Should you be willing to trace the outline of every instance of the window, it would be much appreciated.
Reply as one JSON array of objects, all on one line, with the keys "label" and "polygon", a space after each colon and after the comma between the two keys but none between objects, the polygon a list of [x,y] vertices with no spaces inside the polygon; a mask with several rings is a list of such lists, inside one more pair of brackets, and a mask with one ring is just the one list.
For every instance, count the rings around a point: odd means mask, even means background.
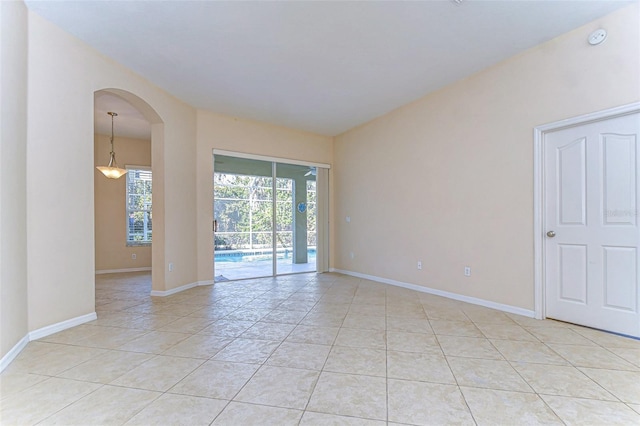
[{"label": "window", "polygon": [[127,245],[144,245],[151,244],[152,238],[152,173],[150,169],[146,167],[134,166],[127,166],[126,205],[127,203]]}]

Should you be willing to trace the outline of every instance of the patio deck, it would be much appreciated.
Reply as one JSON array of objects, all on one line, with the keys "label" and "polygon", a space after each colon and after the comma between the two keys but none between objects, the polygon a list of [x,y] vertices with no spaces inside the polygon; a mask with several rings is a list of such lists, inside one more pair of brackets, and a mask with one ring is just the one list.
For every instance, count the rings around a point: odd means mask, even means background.
[{"label": "patio deck", "polygon": [[[272,260],[261,260],[250,262],[214,262],[214,271],[215,281],[235,280],[262,277],[268,277],[272,276]],[[310,262],[301,264],[293,264],[290,258],[286,259],[278,259],[277,264],[277,275],[297,273],[312,272],[316,271],[316,265],[315,258],[310,259]]]}]

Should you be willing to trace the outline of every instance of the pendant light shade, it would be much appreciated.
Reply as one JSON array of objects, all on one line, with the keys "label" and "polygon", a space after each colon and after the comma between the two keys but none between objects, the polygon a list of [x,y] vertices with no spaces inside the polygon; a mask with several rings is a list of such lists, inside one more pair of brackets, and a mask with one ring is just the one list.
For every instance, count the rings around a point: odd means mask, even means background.
[{"label": "pendant light shade", "polygon": [[111,137],[110,141],[111,145],[110,160],[108,166],[100,166],[96,167],[99,171],[103,173],[107,178],[112,179],[117,179],[121,177],[128,172],[126,170],[118,167],[115,157],[114,146],[114,117],[118,115],[117,113],[113,112],[106,113],[111,116]]},{"label": "pendant light shade", "polygon": [[108,166],[98,166],[97,169],[104,174],[104,176],[110,179],[117,179],[121,177],[128,172],[127,171],[127,170],[116,167]]}]

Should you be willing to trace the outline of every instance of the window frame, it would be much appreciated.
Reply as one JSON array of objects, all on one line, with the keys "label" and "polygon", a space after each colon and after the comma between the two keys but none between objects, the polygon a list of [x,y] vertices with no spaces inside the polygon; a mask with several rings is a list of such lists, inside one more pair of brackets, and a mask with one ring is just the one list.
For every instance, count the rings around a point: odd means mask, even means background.
[{"label": "window frame", "polygon": [[129,186],[131,174],[129,173],[136,171],[149,172],[153,178],[152,168],[150,166],[132,165],[125,165],[125,169],[127,170],[125,188],[125,222],[126,234],[125,241],[127,247],[152,246],[152,232],[150,240],[132,241],[129,239],[130,235],[130,227],[129,218],[132,211],[135,212],[140,211],[149,213],[148,214],[150,218],[153,210],[153,182],[151,179],[151,205],[149,209],[135,210],[131,210],[129,207]]}]

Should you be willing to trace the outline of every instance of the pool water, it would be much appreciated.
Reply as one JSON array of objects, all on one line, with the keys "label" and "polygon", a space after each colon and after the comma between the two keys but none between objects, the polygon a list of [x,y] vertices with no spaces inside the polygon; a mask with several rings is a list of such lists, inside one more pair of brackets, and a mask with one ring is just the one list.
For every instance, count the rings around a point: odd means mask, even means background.
[{"label": "pool water", "polygon": [[[221,251],[223,252],[216,253],[214,257],[215,262],[223,263],[227,262],[231,262],[235,263],[240,262],[251,262],[272,261],[272,256],[271,251],[266,252],[264,251],[236,251],[232,252],[226,251]],[[283,260],[292,259],[293,254],[291,250],[279,250],[276,254],[277,260]],[[307,253],[308,255],[308,263],[315,262],[316,254],[316,249],[309,249]]]}]

